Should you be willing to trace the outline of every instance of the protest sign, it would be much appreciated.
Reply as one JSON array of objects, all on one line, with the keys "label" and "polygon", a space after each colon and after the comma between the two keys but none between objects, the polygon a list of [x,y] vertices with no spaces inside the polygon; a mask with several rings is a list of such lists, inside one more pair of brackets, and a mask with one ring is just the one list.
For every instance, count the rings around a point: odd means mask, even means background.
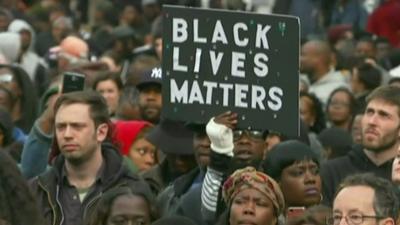
[{"label": "protest sign", "polygon": [[270,129],[288,135],[297,135],[299,124],[299,107],[298,103],[299,95],[299,20],[295,17],[276,15],[268,15],[245,12],[222,10],[200,9],[171,6],[164,6],[163,23],[163,90],[163,116],[171,119],[201,122],[207,122],[210,118],[228,110],[238,113],[239,117],[238,127],[263,130]]}]

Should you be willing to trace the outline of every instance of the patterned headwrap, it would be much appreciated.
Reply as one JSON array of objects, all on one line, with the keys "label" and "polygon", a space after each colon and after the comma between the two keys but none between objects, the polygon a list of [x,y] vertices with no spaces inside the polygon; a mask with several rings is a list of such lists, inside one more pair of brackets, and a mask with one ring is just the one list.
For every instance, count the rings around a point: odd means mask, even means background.
[{"label": "patterned headwrap", "polygon": [[272,202],[277,216],[282,215],[285,205],[284,198],[281,190],[278,184],[272,178],[265,174],[256,170],[254,167],[245,167],[247,168],[237,170],[226,180],[223,186],[223,197],[227,205],[231,203],[234,197],[240,192],[245,189],[252,188],[257,190],[268,197]]}]

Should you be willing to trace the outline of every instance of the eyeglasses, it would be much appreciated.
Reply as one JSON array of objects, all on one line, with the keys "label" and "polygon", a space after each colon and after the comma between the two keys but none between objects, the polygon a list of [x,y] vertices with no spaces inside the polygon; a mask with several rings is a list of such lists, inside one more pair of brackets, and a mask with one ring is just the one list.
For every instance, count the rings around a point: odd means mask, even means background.
[{"label": "eyeglasses", "polygon": [[336,107],[344,107],[342,108],[346,107],[349,107],[350,105],[349,103],[341,101],[331,101],[329,104],[329,106]]},{"label": "eyeglasses", "polygon": [[264,140],[263,133],[263,132],[256,130],[234,130],[233,133],[233,137],[234,141],[238,141],[242,136],[244,134],[245,134],[251,139],[255,141],[257,141]]},{"label": "eyeglasses", "polygon": [[385,217],[380,216],[364,215],[360,213],[352,213],[346,216],[338,215],[334,215],[331,217],[327,218],[327,225],[339,225],[343,217],[345,218],[347,224],[354,225],[358,225],[363,223],[365,219],[374,219],[379,220],[385,218]]}]

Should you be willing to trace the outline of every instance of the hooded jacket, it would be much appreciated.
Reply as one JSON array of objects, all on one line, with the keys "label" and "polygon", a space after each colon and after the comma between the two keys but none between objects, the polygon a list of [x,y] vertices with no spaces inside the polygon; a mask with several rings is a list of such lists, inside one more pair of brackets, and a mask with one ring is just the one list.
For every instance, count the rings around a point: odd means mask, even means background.
[{"label": "hooded jacket", "polygon": [[0,52],[4,57],[7,63],[11,64],[16,62],[21,46],[20,35],[12,32],[4,32],[0,33]]},{"label": "hooded jacket", "polygon": [[327,161],[326,163],[321,166],[322,191],[323,197],[323,204],[326,205],[331,206],[333,202],[335,193],[338,186],[343,181],[345,177],[358,173],[372,173],[379,177],[381,177],[389,180],[391,179],[392,165],[393,159],[389,160],[381,165],[378,166],[373,163],[367,156],[360,145],[356,145],[347,155]]},{"label": "hooded jacket", "polygon": [[22,31],[28,31],[31,35],[31,40],[29,48],[21,55],[19,63],[29,76],[32,81],[35,85],[38,90],[39,97],[45,91],[47,86],[49,82],[49,78],[47,72],[48,67],[46,63],[39,55],[34,52],[33,45],[35,41],[35,32],[32,27],[28,23],[23,20],[15,19],[10,24],[7,31],[18,34]]},{"label": "hooded jacket", "polygon": [[[94,211],[96,205],[103,194],[107,191],[115,187],[128,186],[143,190],[151,196],[151,192],[147,184],[137,176],[129,172],[129,170],[123,165],[121,156],[116,152],[119,151],[114,149],[109,145],[102,144],[102,153],[105,165],[101,176],[105,180],[100,184],[100,188],[96,188],[97,192],[86,196],[92,198],[84,200],[88,202],[84,208],[82,222],[87,221]],[[52,168],[43,174],[33,179],[30,183],[31,189],[38,201],[40,210],[48,224],[55,225],[63,224],[67,215],[64,215],[62,205],[59,198],[61,186],[62,171],[65,161],[64,157],[61,155],[56,158],[53,168]]]}]

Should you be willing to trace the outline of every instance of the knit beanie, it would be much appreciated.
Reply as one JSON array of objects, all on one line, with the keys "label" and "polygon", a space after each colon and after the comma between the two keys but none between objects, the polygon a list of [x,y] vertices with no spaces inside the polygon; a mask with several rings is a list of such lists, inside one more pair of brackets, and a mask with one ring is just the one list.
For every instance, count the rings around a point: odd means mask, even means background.
[{"label": "knit beanie", "polygon": [[307,145],[299,141],[295,140],[285,141],[280,143],[276,145],[267,153],[266,158],[262,163],[263,168],[265,173],[273,178],[274,180],[279,181],[283,170],[287,167],[292,165],[297,162],[305,160],[311,160],[315,162],[315,163],[319,165],[318,155]]}]

